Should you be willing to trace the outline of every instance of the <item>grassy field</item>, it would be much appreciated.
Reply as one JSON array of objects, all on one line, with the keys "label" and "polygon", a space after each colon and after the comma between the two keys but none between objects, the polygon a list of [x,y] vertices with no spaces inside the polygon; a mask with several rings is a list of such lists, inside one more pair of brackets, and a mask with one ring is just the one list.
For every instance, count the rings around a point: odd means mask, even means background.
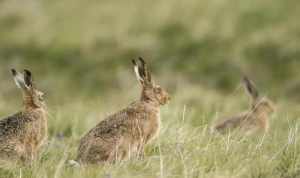
[{"label": "grassy field", "polygon": [[[22,3],[17,0],[0,0],[0,113],[3,117],[13,113],[21,108],[21,95],[13,82],[9,69],[13,67],[20,69],[27,68],[32,70],[38,88],[45,92],[49,111],[49,144],[44,148],[39,160],[31,167],[0,169],[0,178],[87,178],[243,178],[293,178],[300,177],[299,109],[300,91],[300,43],[299,1],[293,0],[244,0],[187,0],[143,1],[139,0],[123,1],[119,0],[111,1],[54,0],[48,1],[29,0]],[[97,167],[73,168],[65,164],[69,160],[75,158],[79,139],[85,133],[108,115],[127,106],[131,102],[139,97],[140,89],[134,75],[130,60],[142,55],[151,66],[155,80],[171,93],[172,99],[169,105],[162,107],[162,128],[159,138],[147,146],[146,155],[143,160],[132,160],[112,165],[105,165]],[[273,99],[277,106],[277,111],[271,119],[271,128],[269,134],[244,137],[237,133],[222,136],[210,134],[210,128],[217,120],[248,108],[249,100],[241,84],[241,78],[244,73],[255,81],[262,93]]]}]

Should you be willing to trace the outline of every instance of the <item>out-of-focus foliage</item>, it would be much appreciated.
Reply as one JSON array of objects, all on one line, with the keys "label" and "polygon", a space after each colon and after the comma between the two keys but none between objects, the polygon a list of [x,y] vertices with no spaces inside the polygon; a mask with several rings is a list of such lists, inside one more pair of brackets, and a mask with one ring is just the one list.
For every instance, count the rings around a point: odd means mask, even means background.
[{"label": "out-of-focus foliage", "polygon": [[234,0],[193,0],[183,1],[177,0],[157,1],[142,1],[138,0],[124,1],[108,1],[56,0],[46,1],[30,0],[23,2],[16,0],[1,0],[0,5],[0,47],[1,73],[6,72],[8,66],[27,66],[37,72],[55,78],[67,75],[67,83],[77,81],[92,93],[94,85],[109,89],[115,86],[113,80],[116,76],[116,70],[127,69],[130,64],[129,59],[139,56],[143,56],[148,59],[155,70],[170,76],[180,76],[191,82],[198,83],[210,88],[229,92],[235,88],[241,77],[245,73],[271,92],[286,96],[297,94],[297,90],[300,86],[299,68],[300,64],[300,34],[299,9],[300,3],[294,0],[263,0],[248,0],[244,1]]}]

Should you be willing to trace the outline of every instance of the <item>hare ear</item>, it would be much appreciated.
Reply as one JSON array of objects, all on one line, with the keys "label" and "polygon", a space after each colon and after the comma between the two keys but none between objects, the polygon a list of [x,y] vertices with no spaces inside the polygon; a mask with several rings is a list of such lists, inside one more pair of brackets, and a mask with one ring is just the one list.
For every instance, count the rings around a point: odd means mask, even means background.
[{"label": "hare ear", "polygon": [[253,99],[255,100],[259,97],[259,93],[254,84],[247,76],[244,76],[243,80],[245,85],[246,89]]},{"label": "hare ear", "polygon": [[134,70],[138,81],[143,85],[145,81],[144,80],[143,74],[140,68],[135,60],[133,58],[132,62],[134,66]]},{"label": "hare ear", "polygon": [[24,79],[25,83],[28,87],[32,87],[33,84],[32,75],[30,71],[26,69],[24,69]]},{"label": "hare ear", "polygon": [[142,70],[146,80],[148,81],[146,82],[152,83],[152,78],[149,70],[145,61],[142,57],[139,57],[139,59],[142,64]]},{"label": "hare ear", "polygon": [[11,69],[11,72],[13,76],[15,82],[18,88],[26,90],[28,89],[28,86],[25,84],[24,75],[18,72],[14,69]]}]

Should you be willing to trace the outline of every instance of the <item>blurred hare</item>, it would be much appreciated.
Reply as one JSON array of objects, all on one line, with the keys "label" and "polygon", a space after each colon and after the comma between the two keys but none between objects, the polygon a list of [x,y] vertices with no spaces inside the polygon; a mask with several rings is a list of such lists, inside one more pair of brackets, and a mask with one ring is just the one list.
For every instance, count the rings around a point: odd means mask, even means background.
[{"label": "blurred hare", "polygon": [[4,119],[0,120],[0,160],[4,162],[13,162],[20,161],[24,163],[31,163],[36,157],[41,147],[47,139],[47,115],[46,108],[43,97],[43,93],[37,90],[33,84],[31,72],[25,69],[23,74],[18,72],[14,69],[11,70],[15,82],[18,87],[22,90],[24,107],[22,111],[15,114]]},{"label": "blurred hare", "polygon": [[227,130],[232,130],[238,128],[244,131],[248,134],[251,134],[257,131],[263,131],[264,133],[268,131],[269,127],[269,118],[274,111],[275,111],[275,107],[272,101],[271,102],[268,98],[261,96],[260,96],[258,91],[255,87],[253,82],[251,81],[246,77],[244,77],[243,81],[246,89],[250,96],[251,96],[252,100],[251,106],[248,111],[238,114],[237,115],[227,119],[219,124],[215,126],[214,130],[222,133],[223,132]]},{"label": "blurred hare", "polygon": [[144,152],[144,146],[150,141],[158,136],[160,128],[160,106],[166,104],[170,99],[168,93],[159,86],[154,83],[151,77],[150,71],[149,71],[145,62],[141,57],[138,62],[133,59],[134,69],[136,76],[142,87],[142,90],[140,99],[134,102],[124,109],[114,114],[109,116],[86,134],[81,140],[78,150],[77,162],[84,164],[97,164],[105,162],[111,163],[129,158],[133,156],[142,156]]}]

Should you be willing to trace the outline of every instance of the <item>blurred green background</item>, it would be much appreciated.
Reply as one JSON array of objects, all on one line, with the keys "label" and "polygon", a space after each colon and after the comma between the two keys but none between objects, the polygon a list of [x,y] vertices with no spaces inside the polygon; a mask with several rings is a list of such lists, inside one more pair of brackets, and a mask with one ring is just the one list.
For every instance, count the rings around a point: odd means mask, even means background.
[{"label": "blurred green background", "polygon": [[[298,132],[300,92],[300,0],[126,0],[0,0],[0,112],[2,117],[15,112],[21,105],[21,96],[13,82],[9,69],[14,68],[21,70],[25,68],[32,70],[38,88],[46,92],[46,98],[49,109],[49,143],[34,169],[25,170],[24,177],[79,177],[101,177],[98,170],[82,172],[76,169],[65,169],[64,164],[68,159],[75,159],[79,138],[106,116],[122,108],[139,96],[140,89],[132,68],[131,59],[143,56],[149,64],[155,81],[169,91],[172,97],[171,103],[162,109],[162,131],[159,138],[147,148],[146,159],[102,169],[101,173],[110,172],[117,177],[155,177],[165,171],[165,177],[197,177],[192,175],[203,174],[210,178],[241,177],[292,177],[299,174],[300,157]],[[207,132],[217,119],[230,115],[247,108],[249,101],[241,85],[242,74],[248,75],[257,85],[261,92],[269,96],[278,107],[275,117],[271,119],[271,132],[265,141],[242,140],[214,138]],[[16,168],[13,175],[0,172],[1,177],[21,177]],[[161,157],[166,167],[161,168]]]},{"label": "blurred green background", "polygon": [[[121,88],[125,80],[133,80],[122,76],[132,75],[130,59],[142,56],[149,61],[154,74],[157,80],[164,76],[164,86],[173,88],[179,78],[192,84],[199,85],[210,90],[230,93],[236,88],[243,73],[257,82],[259,86],[275,97],[289,97],[293,99],[299,98],[300,80],[299,72],[300,62],[300,20],[300,2],[296,0],[248,0],[244,1],[236,0],[199,0],[147,1],[133,0],[127,1],[91,0],[87,1],[77,0],[28,0],[24,1],[14,0],[0,0],[0,66],[1,78],[4,82],[8,77],[8,69],[12,67],[31,69],[39,80],[51,94],[56,95],[65,91],[88,95],[93,95]],[[2,82],[1,89],[5,90],[6,84]]]}]

